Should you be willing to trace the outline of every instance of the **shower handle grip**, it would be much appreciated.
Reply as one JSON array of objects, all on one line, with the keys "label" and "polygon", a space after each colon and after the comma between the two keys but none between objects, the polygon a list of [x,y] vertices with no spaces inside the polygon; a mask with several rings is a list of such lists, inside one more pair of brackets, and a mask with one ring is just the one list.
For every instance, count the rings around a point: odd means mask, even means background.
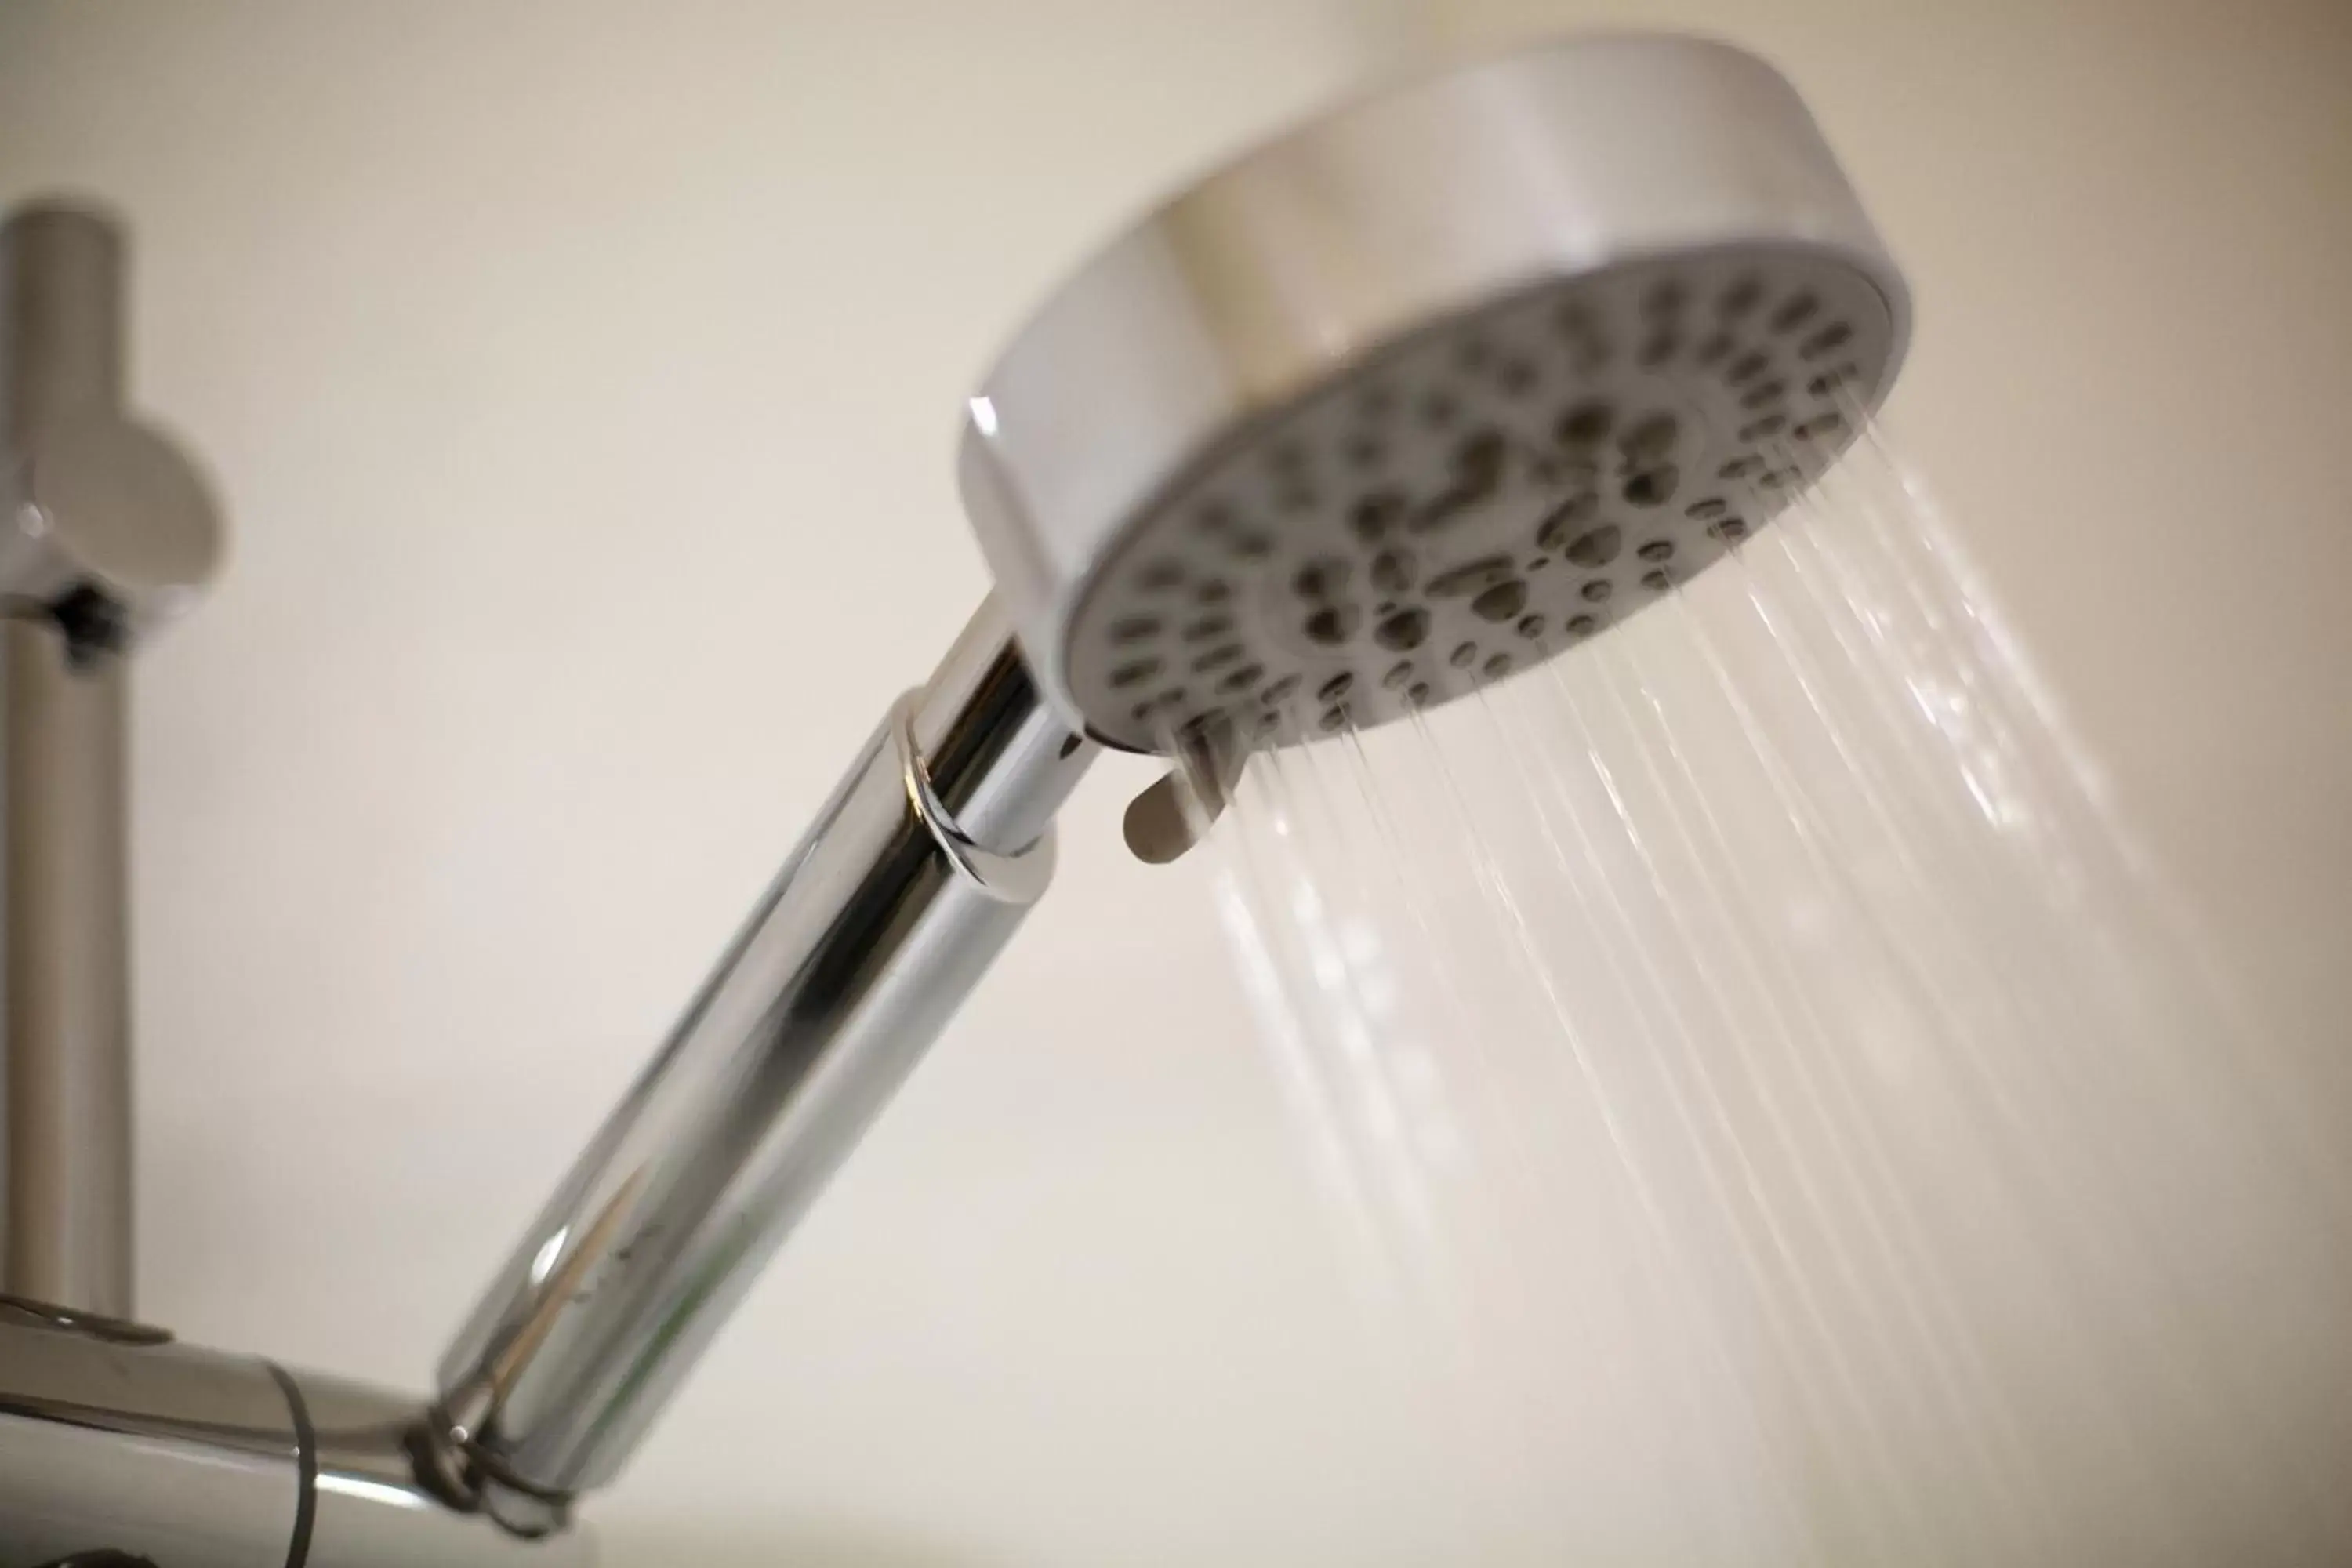
[{"label": "shower handle grip", "polygon": [[599,1130],[487,1291],[440,1366],[436,1450],[446,1482],[521,1534],[560,1528],[572,1496],[612,1479],[745,1289],[1045,890],[1052,865],[1051,819],[1097,751],[1045,704],[994,599],[984,604],[926,686],[902,698],[863,751],[660,1051]]}]

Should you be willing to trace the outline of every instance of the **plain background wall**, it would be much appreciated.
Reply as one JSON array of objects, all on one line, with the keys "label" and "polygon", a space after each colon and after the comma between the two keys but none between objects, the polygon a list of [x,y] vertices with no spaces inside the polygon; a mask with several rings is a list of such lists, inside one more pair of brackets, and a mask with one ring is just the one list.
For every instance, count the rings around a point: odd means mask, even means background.
[{"label": "plain background wall", "polygon": [[[399,1383],[420,1382],[473,1289],[658,1036],[890,695],[925,672],[984,585],[953,500],[948,447],[961,395],[995,342],[1091,238],[1199,163],[1377,68],[1538,26],[1668,24],[1723,32],[1771,55],[1805,91],[1916,285],[1921,331],[1894,418],[2143,827],[2328,1098],[2344,1103],[2352,799],[2352,539],[2340,477],[2352,430],[2352,15],[2339,5],[1759,4],[918,5],[44,5],[0,9],[0,198],[74,186],[120,203],[138,230],[134,384],[211,464],[235,523],[230,572],[206,607],[141,665],[136,735],[143,1307],[186,1335]],[[1147,769],[1112,763],[1067,816],[1062,886],[751,1300],[619,1492],[600,1508],[614,1560],[931,1564],[1411,1562],[1457,1465],[1382,1418],[1316,1205],[1192,878],[1129,864],[1115,820]]]}]

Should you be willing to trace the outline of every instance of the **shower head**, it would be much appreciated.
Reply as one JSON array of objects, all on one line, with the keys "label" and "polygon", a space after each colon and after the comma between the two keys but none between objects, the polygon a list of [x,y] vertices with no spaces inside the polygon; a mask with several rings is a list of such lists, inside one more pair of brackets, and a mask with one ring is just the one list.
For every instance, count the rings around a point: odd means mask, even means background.
[{"label": "shower head", "polygon": [[1891,377],[1907,329],[1905,289],[1798,99],[1771,68],[1732,48],[1683,38],[1628,37],[1541,47],[1391,89],[1276,140],[1200,183],[1096,255],[1015,337],[969,405],[960,479],[997,586],[928,681],[892,708],[668,1041],[526,1233],[443,1362],[428,1452],[439,1484],[526,1533],[552,1528],[572,1498],[613,1478],[751,1279],[1046,887],[1057,811],[1103,742],[1184,758],[1129,808],[1128,843],[1150,860],[1180,853],[1218,803],[1178,791],[1205,760],[1445,701],[1574,645],[1704,566],[1825,467]]},{"label": "shower head", "polygon": [[1020,329],[970,402],[959,463],[963,497],[1037,683],[1067,721],[1113,747],[1161,752],[1214,725],[1264,744],[1392,720],[1567,650],[1699,572],[1801,490],[1850,440],[1849,410],[1875,406],[1894,375],[1908,332],[1907,291],[1801,100],[1769,66],[1727,45],[1673,36],[1625,36],[1558,43],[1405,82],[1276,137],[1173,198],[1095,255]]}]

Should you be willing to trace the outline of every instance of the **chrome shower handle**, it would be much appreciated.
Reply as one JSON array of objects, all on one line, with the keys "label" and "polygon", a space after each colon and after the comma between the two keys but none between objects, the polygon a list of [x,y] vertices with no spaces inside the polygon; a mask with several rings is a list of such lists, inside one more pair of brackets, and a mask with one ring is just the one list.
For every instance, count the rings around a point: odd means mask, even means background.
[{"label": "chrome shower handle", "polygon": [[614,1110],[519,1245],[441,1364],[438,1425],[447,1482],[523,1534],[558,1527],[571,1496],[612,1479],[770,1254],[807,1207],[1046,888],[1053,864],[1051,818],[1096,752],[1044,705],[994,600],[985,603],[925,687],[902,698],[870,740],[650,1067]]}]

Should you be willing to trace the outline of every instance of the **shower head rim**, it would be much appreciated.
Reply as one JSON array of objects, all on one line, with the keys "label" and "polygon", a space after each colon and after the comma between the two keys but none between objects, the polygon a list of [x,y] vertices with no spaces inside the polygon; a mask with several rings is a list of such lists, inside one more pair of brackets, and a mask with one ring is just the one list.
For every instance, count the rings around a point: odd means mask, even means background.
[{"label": "shower head rim", "polygon": [[[1563,40],[1449,66],[1359,96],[1231,158],[1101,247],[1037,310],[1001,353],[967,409],[959,457],[964,500],[1044,691],[1066,717],[1108,744],[1150,751],[1129,726],[1093,722],[1069,678],[1079,616],[1102,577],[1155,511],[1216,453],[1423,335],[1524,293],[1660,259],[1751,249],[1802,254],[1866,279],[1885,314],[1886,353],[1853,398],[1867,408],[1883,400],[1908,343],[1909,293],[1800,100],[1768,64],[1727,44],[1674,35],[1617,34]],[[1632,154],[1608,145],[1606,131],[1635,140]]]}]

